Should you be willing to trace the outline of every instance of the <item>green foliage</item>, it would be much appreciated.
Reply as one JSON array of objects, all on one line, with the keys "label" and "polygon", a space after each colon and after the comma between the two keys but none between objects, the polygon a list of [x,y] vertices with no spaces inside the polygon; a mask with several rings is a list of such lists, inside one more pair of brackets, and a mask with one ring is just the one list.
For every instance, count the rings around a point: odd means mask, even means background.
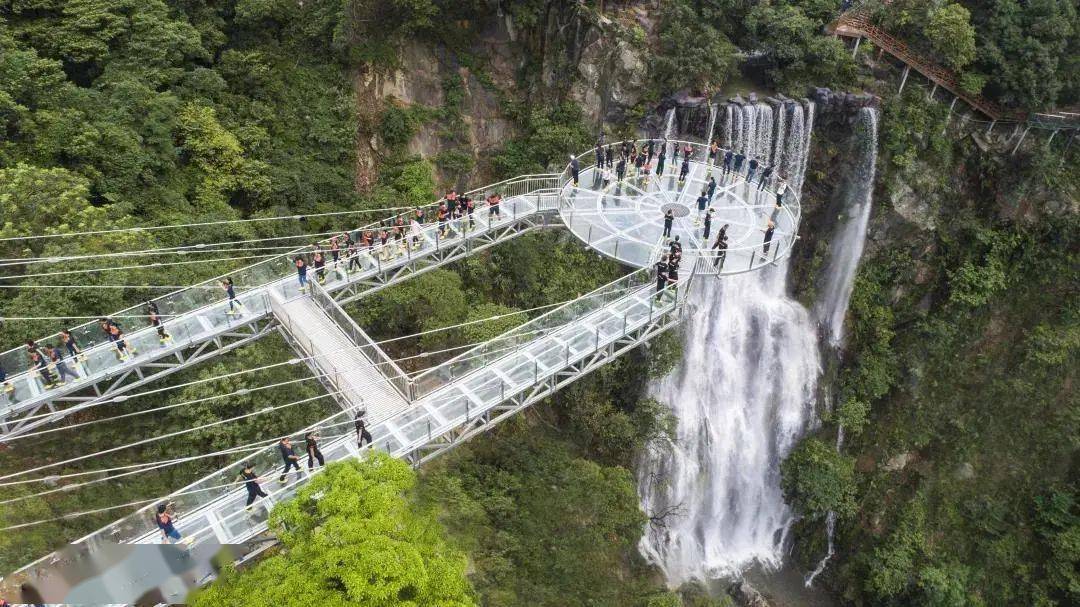
[{"label": "green foliage", "polygon": [[782,486],[786,498],[802,515],[813,518],[822,518],[831,510],[841,517],[849,516],[855,512],[855,480],[854,459],[838,452],[835,448],[815,438],[809,438],[802,441],[782,463]]},{"label": "green foliage", "polygon": [[987,93],[1008,104],[1040,110],[1061,102],[1075,102],[1080,94],[1080,72],[1078,68],[1080,19],[1075,2],[1068,0],[1033,0],[1027,3],[1016,0],[994,0],[973,6],[973,21],[978,38],[978,60],[975,65],[982,72],[992,76],[986,88]]},{"label": "green foliage", "polygon": [[870,405],[865,402],[854,399],[847,399],[838,408],[835,414],[835,420],[837,424],[843,427],[846,433],[856,436],[861,433],[864,427],[869,421],[868,417],[870,409]]},{"label": "green foliage", "polygon": [[476,323],[462,327],[462,337],[466,343],[474,343],[490,340],[512,329],[528,319],[525,314],[512,314],[517,309],[495,303],[482,303],[470,306],[463,322],[472,322]]},{"label": "green foliage", "polygon": [[192,605],[263,605],[269,602],[288,605],[461,606],[476,605],[465,575],[466,559],[443,540],[443,531],[432,515],[415,506],[410,498],[416,483],[415,474],[407,464],[379,452],[363,460],[331,464],[302,488],[292,500],[276,505],[270,516],[270,527],[283,543],[284,551],[264,559],[244,573],[228,572],[194,598]]},{"label": "green foliage", "polygon": [[681,597],[677,593],[671,592],[666,592],[648,598],[645,603],[645,607],[685,607]]},{"label": "green foliage", "polygon": [[840,87],[850,84],[854,77],[854,62],[839,39],[821,35],[820,31],[827,19],[823,19],[819,11],[807,12],[795,4],[781,3],[757,3],[750,9],[745,18],[748,31],[746,45],[762,53],[769,65],[767,73],[772,82],[786,91],[801,94],[807,86],[819,86]]},{"label": "green foliage", "polygon": [[[387,338],[446,327],[463,321],[468,311],[467,301],[461,278],[457,273],[443,269],[437,269],[418,276],[391,289],[386,289],[364,299],[359,316],[361,325],[372,328],[376,335]],[[420,345],[427,349],[439,349],[450,344],[453,338],[452,332],[442,331],[425,335],[420,338]]]},{"label": "green foliage", "polygon": [[562,170],[568,164],[568,155],[579,153],[591,146],[591,137],[584,125],[580,107],[570,102],[564,102],[548,109],[535,109],[522,118],[524,135],[507,142],[505,146],[489,158],[496,177],[506,178],[523,174]]},{"label": "green foliage", "polygon": [[682,361],[684,333],[678,330],[666,332],[649,342],[649,365],[648,374],[651,379],[659,379],[670,373]]},{"label": "green foliage", "polygon": [[964,91],[975,96],[981,94],[989,79],[990,78],[983,73],[967,71],[960,76],[960,88]]},{"label": "green foliage", "polygon": [[654,593],[654,589],[640,578],[622,573],[646,522],[638,507],[632,474],[622,467],[606,467],[576,456],[571,447],[556,434],[542,435],[539,431],[526,429],[520,417],[507,422],[498,432],[441,461],[426,471],[421,487],[426,502],[442,509],[441,519],[456,543],[468,547],[474,569],[470,578],[487,605],[510,606],[546,606],[633,605],[637,597]]},{"label": "green foliage", "polygon": [[403,163],[386,167],[382,176],[383,180],[389,184],[396,194],[397,203],[392,206],[418,206],[431,204],[436,198],[434,168],[430,162],[417,156]]},{"label": "green foliage", "polygon": [[469,154],[453,149],[439,152],[434,160],[436,166],[444,173],[459,178],[471,172],[474,168],[476,163],[473,157]]},{"label": "green foliage", "polygon": [[658,37],[659,47],[651,63],[653,84],[663,93],[686,88],[697,91],[717,90],[736,72],[735,47],[726,36],[698,14],[693,5],[685,0],[674,0],[664,4],[659,19]]},{"label": "green foliage", "polygon": [[935,53],[950,67],[955,70],[961,70],[974,60],[976,51],[975,31],[970,22],[970,12],[960,4],[950,3],[931,11],[925,26],[925,34]]}]

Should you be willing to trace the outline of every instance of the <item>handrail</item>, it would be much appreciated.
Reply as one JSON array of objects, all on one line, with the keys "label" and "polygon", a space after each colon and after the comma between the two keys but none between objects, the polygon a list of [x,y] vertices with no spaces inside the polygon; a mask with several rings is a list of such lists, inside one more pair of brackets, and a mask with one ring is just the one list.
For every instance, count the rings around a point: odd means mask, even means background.
[{"label": "handrail", "polygon": [[[262,288],[295,272],[292,262],[293,257],[306,254],[314,250],[309,244],[268,259],[169,293],[151,300],[158,304],[163,318],[172,318],[205,310],[221,303],[224,297],[215,295],[220,289],[219,282],[227,276],[233,278],[239,292]],[[530,174],[507,179],[468,191],[469,195],[484,192],[497,192],[510,197],[528,195],[557,185],[558,174]],[[30,370],[24,347],[19,346],[0,353],[0,365],[7,373],[9,382],[17,380]],[[83,352],[110,347],[108,342],[98,342],[100,330],[95,322],[89,322],[70,328]],[[148,322],[138,318],[124,319],[125,333],[129,338],[155,329]],[[353,229],[343,229],[342,232],[364,231],[386,225],[398,217],[409,217],[408,213],[398,213]],[[137,316],[145,304],[139,304],[109,315],[114,317]],[[56,333],[35,341],[39,343],[53,342],[60,335]],[[427,209],[439,205],[436,201],[417,208]],[[316,242],[320,244],[329,243],[330,237]]]},{"label": "handrail", "polygon": [[414,389],[413,382],[394,360],[387,355],[353,319],[317,281],[310,282],[312,299],[343,331],[377,370],[386,377],[403,398],[409,401],[414,400]]}]

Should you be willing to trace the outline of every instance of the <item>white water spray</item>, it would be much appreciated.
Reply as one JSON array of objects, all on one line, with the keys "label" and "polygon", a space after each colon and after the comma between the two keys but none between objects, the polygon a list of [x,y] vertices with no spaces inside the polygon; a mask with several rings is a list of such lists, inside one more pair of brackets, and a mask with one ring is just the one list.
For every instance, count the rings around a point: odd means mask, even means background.
[{"label": "white water spray", "polygon": [[[663,144],[666,148],[668,146],[672,136],[674,128],[675,116],[675,109],[674,107],[668,110],[665,121],[666,123],[663,135]],[[672,150],[668,149],[665,149],[665,153],[669,158],[672,154]]]},{"label": "white water spray", "polygon": [[709,109],[709,116],[705,133],[704,140],[705,144],[707,145],[711,144],[713,137],[713,132],[717,115],[718,107],[714,104],[710,104]]},{"label": "white water spray", "polygon": [[[643,554],[664,571],[670,585],[677,586],[690,579],[708,579],[736,573],[755,561],[771,567],[779,566],[793,515],[784,502],[779,482],[779,464],[807,428],[816,422],[813,406],[820,367],[814,324],[808,311],[786,294],[787,261],[756,273],[698,282],[690,296],[693,313],[687,327],[683,361],[679,369],[652,386],[652,393],[672,409],[679,423],[674,441],[651,444],[638,470],[640,498],[645,511],[663,522],[651,525],[639,544]],[[734,145],[760,141],[757,130],[762,125],[755,107],[732,108]],[[799,119],[786,122],[799,130],[779,135],[793,140],[783,142],[783,149],[800,167],[805,144],[801,111]],[[765,146],[774,144],[766,135]]]},{"label": "white water spray", "polygon": [[854,279],[863,250],[871,206],[876,167],[877,145],[877,111],[871,108],[861,108],[856,127],[856,151],[851,174],[846,176],[846,183],[841,184],[842,194],[843,216],[830,245],[830,253],[825,272],[825,286],[815,308],[816,315],[820,323],[826,328],[830,345],[835,348],[841,346],[843,341],[843,324],[854,283]]}]

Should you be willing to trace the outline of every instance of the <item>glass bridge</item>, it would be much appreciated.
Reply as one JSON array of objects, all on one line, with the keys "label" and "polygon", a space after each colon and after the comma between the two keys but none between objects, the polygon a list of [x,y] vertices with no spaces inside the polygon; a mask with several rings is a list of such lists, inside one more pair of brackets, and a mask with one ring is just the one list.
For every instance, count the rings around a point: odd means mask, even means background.
[{"label": "glass bridge", "polygon": [[[319,340],[360,352],[347,367],[319,370],[331,378],[327,386],[342,394],[343,411],[295,433],[296,441],[311,429],[321,434],[320,448],[328,462],[363,456],[369,449],[379,449],[418,465],[454,447],[680,322],[686,296],[699,274],[737,274],[755,269],[791,253],[799,218],[799,203],[793,192],[778,210],[768,188],[759,193],[744,182],[722,183],[703,146],[693,143],[689,177],[628,175],[622,184],[604,182],[589,153],[580,158],[579,185],[573,185],[569,168],[561,174],[523,177],[470,192],[479,199],[489,192],[504,192],[501,217],[491,217],[478,204],[475,227],[467,232],[462,225],[443,238],[434,226],[423,227],[416,250],[364,254],[362,271],[329,270],[325,285],[300,294],[291,263],[292,255],[231,274],[237,283],[253,286],[241,294],[246,315],[237,320],[225,315],[226,302],[201,301],[202,290],[171,295],[167,328],[179,345],[161,352],[152,328],[132,332],[130,340],[140,351],[133,361],[118,361],[105,343],[90,349],[80,371],[115,376],[119,368],[153,356],[178,356],[179,349],[229,333],[258,317],[289,335],[321,336],[291,342],[302,357],[319,359]],[[337,305],[537,227],[564,225],[591,248],[640,269],[419,374],[405,375]],[[267,547],[267,514],[274,503],[291,498],[313,473],[303,469],[278,482],[282,462],[275,445],[254,449],[237,462],[74,542],[61,556],[46,557],[12,575],[3,584],[32,583],[37,589],[54,589],[47,602],[86,603],[128,603],[148,594],[179,603],[187,589],[215,574],[209,560],[225,545],[235,545],[232,556],[242,561],[254,557]],[[116,544],[153,544],[161,541],[150,510],[159,502],[172,502],[188,549],[147,554],[133,550],[116,557]],[[652,266],[668,245],[663,233],[663,210],[678,209],[672,232],[684,241],[685,279],[658,292]],[[721,266],[703,238],[704,225],[695,224],[696,200],[710,173],[717,177],[712,232],[729,223],[729,246]],[[247,491],[236,481],[241,461],[252,463],[270,497],[245,510]],[[56,560],[100,563],[103,573],[75,577],[49,565]],[[353,428],[355,410],[365,409],[373,443],[359,448]],[[763,255],[762,236],[769,220],[776,226],[769,257]],[[26,373],[18,377],[26,394],[47,395]],[[256,327],[247,335],[258,336],[268,329]],[[180,365],[200,359],[190,354]]]}]

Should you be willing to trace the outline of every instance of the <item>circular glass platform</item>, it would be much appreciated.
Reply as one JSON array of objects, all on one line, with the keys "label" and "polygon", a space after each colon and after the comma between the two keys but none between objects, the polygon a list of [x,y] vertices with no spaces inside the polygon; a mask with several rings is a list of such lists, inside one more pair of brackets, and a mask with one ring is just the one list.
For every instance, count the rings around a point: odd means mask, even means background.
[{"label": "circular glass platform", "polygon": [[[616,173],[618,155],[610,167],[597,168],[595,149],[579,156],[579,176],[575,186],[569,167],[564,173],[559,201],[561,218],[572,232],[592,248],[629,265],[645,267],[655,263],[668,248],[669,238],[664,236],[665,214],[669,209],[673,216],[670,238],[678,237],[683,249],[684,267],[692,267],[686,263],[701,257],[703,263],[696,265],[700,273],[735,274],[754,270],[788,256],[796,238],[800,211],[797,193],[788,188],[781,207],[776,206],[775,176],[762,188],[757,174],[752,184],[746,181],[746,163],[740,177],[722,174],[723,149],[715,161],[710,161],[707,147],[696,142],[668,141],[663,175],[656,175],[661,142],[655,141],[652,172],[638,171],[628,163],[624,179],[618,181]],[[727,247],[721,252],[713,248],[719,231],[727,224]],[[691,151],[686,179],[679,180],[685,154],[682,150],[689,144]],[[712,208],[711,226],[706,239],[704,215]],[[699,198],[706,196],[705,211],[699,211]],[[638,149],[647,148],[648,140],[636,141]],[[712,197],[708,198],[711,177],[715,182]],[[773,228],[767,247],[765,243],[769,226]],[[678,159],[674,160],[673,147],[680,147]],[[622,149],[620,143],[607,146],[614,150]]]}]

